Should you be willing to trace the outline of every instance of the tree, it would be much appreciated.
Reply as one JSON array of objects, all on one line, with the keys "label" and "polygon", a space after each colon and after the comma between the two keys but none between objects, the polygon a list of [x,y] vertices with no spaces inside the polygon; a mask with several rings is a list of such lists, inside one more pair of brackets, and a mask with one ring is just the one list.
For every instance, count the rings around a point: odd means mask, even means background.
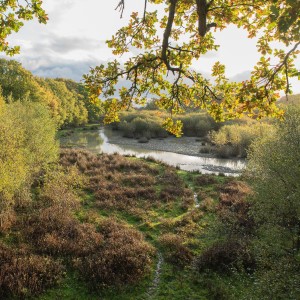
[{"label": "tree", "polygon": [[256,274],[256,288],[259,292],[259,299],[295,299],[299,296],[300,265],[299,261],[300,247],[300,164],[300,106],[289,106],[286,111],[284,121],[276,124],[277,133],[258,140],[252,145],[246,173],[255,193],[252,200],[251,213],[256,223],[257,233],[253,241],[253,247],[258,267]]},{"label": "tree", "polygon": [[[80,125],[88,122],[88,113],[87,108],[92,108],[92,103],[86,101],[87,96],[85,97],[79,87],[81,84],[68,80],[68,81],[61,79],[46,79],[37,77],[27,70],[24,69],[21,64],[15,61],[11,60],[0,59],[0,84],[2,89],[2,93],[7,102],[22,101],[27,101],[43,103],[49,108],[53,117],[57,123],[58,127]],[[78,91],[71,86],[78,87]]]},{"label": "tree", "polygon": [[51,90],[44,87],[38,82],[36,77],[32,75],[32,73],[24,69],[21,64],[15,61],[11,60],[0,59],[0,82],[2,90],[2,93],[7,102],[19,101],[29,100],[33,102],[41,102],[47,105],[51,110],[53,115],[57,120],[58,123],[63,123],[62,117],[59,114],[59,99],[53,94]]},{"label": "tree", "polygon": [[[291,92],[289,77],[299,76],[299,72],[295,67],[294,62],[300,43],[300,19],[299,14],[300,2],[292,0],[238,0],[234,1],[216,0],[145,0],[145,7],[143,15],[133,12],[128,25],[120,29],[107,43],[115,55],[121,55],[129,51],[130,46],[140,49],[141,53],[131,58],[122,66],[117,60],[93,68],[84,78],[93,101],[98,101],[99,97],[108,98],[117,97],[109,101],[102,101],[102,108],[106,115],[105,122],[109,123],[118,120],[118,112],[134,104],[145,104],[148,94],[157,99],[157,105],[173,114],[184,111],[185,107],[189,106],[205,109],[217,120],[238,117],[245,113],[257,117],[282,114],[275,104],[281,90],[287,94]],[[192,59],[198,59],[207,52],[219,49],[214,40],[214,31],[224,29],[231,24],[244,28],[248,32],[250,38],[258,36],[257,48],[261,54],[261,58],[255,67],[249,80],[242,82],[230,82],[225,75],[225,66],[218,62],[212,68],[213,83],[201,74],[191,69]],[[164,123],[165,128],[177,135],[181,135],[181,122],[174,122],[171,118],[167,118]],[[159,19],[157,11],[147,11],[147,3],[155,5],[164,5],[166,14]],[[283,42],[290,50],[286,51],[270,48],[273,41]],[[116,91],[116,84],[121,79],[128,79],[131,83],[130,88],[123,87]],[[117,6],[121,11],[121,16],[125,7],[125,0],[121,0]],[[273,66],[271,60],[272,55],[279,61]],[[159,27],[163,29],[163,34],[160,33]]]},{"label": "tree", "polygon": [[10,206],[12,198],[17,191],[24,187],[30,186],[35,179],[39,176],[41,171],[46,169],[49,164],[55,162],[58,156],[58,144],[56,140],[56,126],[55,122],[46,106],[40,103],[22,102],[18,101],[10,104],[4,104],[3,108],[0,112],[0,228],[1,226],[1,215],[3,206]]},{"label": "tree", "polygon": [[[300,184],[299,180],[300,176],[300,170],[299,166],[300,156],[300,106],[292,106],[287,108],[284,121],[277,124],[276,129],[276,133],[267,137],[258,140],[252,145],[249,157],[249,162],[247,168],[248,175],[249,175],[256,194],[253,205],[253,214],[258,224],[261,224],[261,228],[272,247],[275,253],[292,253],[300,250]],[[274,245],[280,245],[275,248]]]},{"label": "tree", "polygon": [[13,55],[19,53],[21,47],[17,46],[11,47],[7,40],[8,36],[14,32],[18,32],[20,28],[24,25],[22,20],[27,21],[33,19],[34,17],[37,18],[40,23],[46,23],[48,19],[47,15],[41,6],[43,1],[39,0],[27,0],[23,1],[13,0],[2,0],[0,4],[0,51],[4,52],[8,55]]},{"label": "tree", "polygon": [[10,198],[22,185],[30,183],[48,164],[56,161],[58,153],[58,145],[55,137],[56,131],[56,125],[47,108],[40,103],[21,102],[19,101],[5,106],[0,113],[0,204],[2,198]]}]

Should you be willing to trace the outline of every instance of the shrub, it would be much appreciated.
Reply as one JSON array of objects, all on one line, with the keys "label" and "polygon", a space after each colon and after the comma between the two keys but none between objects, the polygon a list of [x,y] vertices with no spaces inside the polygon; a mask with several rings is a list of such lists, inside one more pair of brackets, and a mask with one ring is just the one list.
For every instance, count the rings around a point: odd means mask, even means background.
[{"label": "shrub", "polygon": [[82,256],[90,254],[99,249],[103,241],[102,234],[97,233],[93,225],[89,224],[82,224],[71,215],[69,211],[58,206],[52,206],[52,207],[40,210],[37,214],[30,217],[24,230],[27,237],[36,247],[38,252],[52,255],[75,256]]},{"label": "shrub", "polygon": [[155,184],[155,178],[149,175],[137,174],[131,174],[129,175],[124,175],[122,179],[122,183],[125,185],[127,185],[133,187],[147,187],[151,186]]},{"label": "shrub", "polygon": [[242,182],[238,181],[233,181],[220,188],[220,201],[217,207],[217,212],[221,222],[227,226],[227,230],[232,233],[239,234],[249,233],[254,230],[255,223],[253,218],[250,213],[251,204],[247,197],[252,194],[252,192],[248,185]]},{"label": "shrub", "polygon": [[255,286],[254,293],[258,299],[298,299],[300,294],[299,279],[300,281],[300,266],[299,262],[290,257],[285,257],[278,259],[274,262],[266,269],[261,270],[256,273]]},{"label": "shrub", "polygon": [[16,215],[14,210],[8,201],[4,198],[1,199],[1,194],[0,196],[0,233],[4,233],[8,231],[15,222],[16,220]]},{"label": "shrub", "polygon": [[[76,164],[88,180],[86,187],[94,193],[95,197],[94,205],[100,208],[111,208],[120,209],[128,211],[137,206],[142,205],[149,205],[158,200],[156,189],[152,186],[157,183],[159,171],[158,168],[151,166],[143,161],[124,157],[120,155],[97,155],[82,151],[64,150],[61,154],[61,163],[65,166]],[[147,200],[142,202],[139,200]]]},{"label": "shrub", "polygon": [[[13,222],[15,205],[14,201],[17,200],[16,206],[25,206],[30,202],[25,195],[25,189],[29,190],[32,183],[49,164],[55,161],[57,157],[57,143],[55,140],[55,133],[56,127],[46,107],[38,103],[27,103],[15,102],[5,106],[4,111],[1,111],[0,118],[0,230],[8,230]],[[21,194],[23,189],[23,196]]]},{"label": "shrub", "polygon": [[25,250],[13,250],[3,245],[0,245],[0,261],[1,265],[0,272],[0,295],[2,299],[6,299],[9,297],[17,297],[19,300],[29,296],[35,296],[43,292],[48,288],[57,284],[64,274],[64,268],[59,261],[56,261],[49,257],[34,255],[30,254]]},{"label": "shrub", "polygon": [[76,167],[65,167],[65,169],[58,167],[57,168],[48,172],[44,177],[43,183],[43,187],[40,194],[40,199],[44,206],[59,206],[63,208],[72,209],[76,209],[79,205],[79,198],[77,192],[88,182],[83,175],[81,175]]},{"label": "shrub", "polygon": [[81,276],[90,284],[92,288],[101,288],[108,285],[111,286],[118,286],[135,282],[142,278],[149,270],[151,263],[151,257],[154,253],[154,249],[151,245],[144,241],[142,234],[133,229],[124,226],[113,220],[106,220],[99,224],[99,229],[104,238],[104,242],[100,250],[81,258],[77,259],[74,263],[75,267],[79,270]]},{"label": "shrub", "polygon": [[195,177],[194,180],[195,184],[199,186],[203,186],[210,185],[218,183],[218,182],[214,176],[212,175],[207,174],[205,175],[200,175]]},{"label": "shrub", "polygon": [[159,242],[163,248],[164,252],[165,260],[173,265],[177,268],[183,268],[187,265],[191,263],[193,257],[192,253],[187,246],[184,245],[184,239],[178,235],[170,233],[168,233],[163,235],[159,238]]},{"label": "shrub", "polygon": [[155,115],[155,113],[150,112],[140,111],[138,114],[133,112],[129,113],[123,113],[121,116],[121,122],[117,124],[114,124],[114,129],[122,131],[124,137],[133,138],[139,138],[145,141],[151,138],[164,138],[168,136],[167,131],[161,126],[162,120]]},{"label": "shrub", "polygon": [[206,154],[212,153],[211,152],[212,150],[210,146],[204,146],[200,148],[199,153]]},{"label": "shrub", "polygon": [[208,197],[204,198],[201,202],[200,201],[199,208],[202,210],[206,212],[210,212],[215,211],[215,205],[216,207],[214,200],[212,199],[213,198]]},{"label": "shrub", "polygon": [[255,265],[255,262],[246,244],[234,239],[228,239],[230,240],[221,241],[217,242],[202,252],[202,254],[195,259],[195,265],[198,271],[201,272],[207,269],[220,272],[229,271],[233,268],[238,268],[242,267],[246,269],[253,269]]},{"label": "shrub", "polygon": [[182,116],[178,117],[178,119],[182,121],[183,125],[183,132],[185,136],[191,136],[202,137],[206,136],[209,132],[209,131],[218,129],[219,125],[214,120],[214,119],[207,114],[205,113],[189,113],[191,114],[186,114]]},{"label": "shrub", "polygon": [[212,143],[216,145],[216,154],[222,158],[226,158],[234,156],[242,157],[242,158],[247,156],[247,152],[251,143],[256,139],[260,137],[271,135],[274,133],[274,126],[267,123],[260,123],[252,121],[247,124],[238,124],[226,125],[222,127],[219,131],[215,131],[210,133],[210,139]]}]

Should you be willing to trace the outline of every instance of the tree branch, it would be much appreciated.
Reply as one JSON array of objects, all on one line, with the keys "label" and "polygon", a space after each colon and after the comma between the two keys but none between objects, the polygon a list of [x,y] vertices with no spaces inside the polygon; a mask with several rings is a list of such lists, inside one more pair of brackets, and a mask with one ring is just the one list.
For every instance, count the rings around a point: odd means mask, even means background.
[{"label": "tree branch", "polygon": [[[300,42],[299,42],[294,45],[294,46],[291,50],[287,52],[282,62],[275,67],[273,72],[269,79],[267,81],[264,87],[267,95],[267,88],[273,81],[276,75],[284,66],[287,67],[287,63],[289,56],[297,49],[300,44]],[[289,89],[289,83],[287,71],[287,69],[286,67],[287,84],[286,91],[286,95]]]},{"label": "tree branch", "polygon": [[167,51],[169,44],[169,38],[171,34],[173,24],[176,10],[176,5],[178,0],[170,0],[169,14],[168,17],[167,25],[164,32],[163,38],[161,59],[162,59],[167,67],[168,70],[170,70],[174,73],[175,70],[179,71],[178,67],[177,69],[176,67],[175,69],[171,67],[168,58]]},{"label": "tree branch", "polygon": [[120,13],[120,18],[124,17],[123,16],[123,14],[125,7],[125,0],[120,0],[120,1],[115,9],[115,10],[119,9],[119,11],[121,14]]},{"label": "tree branch", "polygon": [[197,9],[198,21],[198,32],[201,37],[204,37],[207,31],[207,19],[208,5],[206,1],[207,0],[196,0]]},{"label": "tree branch", "polygon": [[147,6],[147,4],[148,0],[145,0],[144,7],[143,21],[144,22],[146,18]]}]

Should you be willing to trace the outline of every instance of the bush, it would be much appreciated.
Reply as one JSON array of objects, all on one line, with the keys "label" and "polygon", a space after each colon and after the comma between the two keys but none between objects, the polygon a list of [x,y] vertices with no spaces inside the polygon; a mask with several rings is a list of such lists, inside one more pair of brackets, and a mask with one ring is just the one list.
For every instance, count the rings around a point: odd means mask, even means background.
[{"label": "bush", "polygon": [[50,171],[45,175],[42,182],[43,186],[40,195],[41,204],[45,206],[59,206],[63,208],[70,209],[76,209],[79,205],[79,198],[77,193],[87,182],[86,178],[80,173],[76,167],[66,167],[63,170],[61,167],[57,167],[57,168]]},{"label": "bush", "polygon": [[122,131],[124,137],[133,138],[145,139],[156,138],[164,138],[168,136],[167,132],[162,126],[162,120],[154,113],[150,111],[146,112],[147,111],[141,111],[138,113],[131,112],[129,113],[124,113],[121,115],[121,119],[120,123],[114,123],[113,126],[114,129]]},{"label": "bush", "polygon": [[264,299],[262,300],[273,299],[298,299],[300,294],[300,289],[299,285],[300,279],[300,266],[299,261],[294,260],[290,257],[283,257],[272,263],[271,266],[266,269],[258,271],[256,274],[255,286],[254,293],[258,299]]},{"label": "bush", "polygon": [[216,207],[215,203],[213,199],[209,197],[204,198],[201,202],[200,201],[199,208],[202,210],[206,212],[211,212],[215,211],[215,207]]},{"label": "bush", "polygon": [[212,130],[216,130],[218,129],[220,125],[216,123],[212,117],[205,113],[192,113],[181,116],[177,118],[182,121],[183,125],[183,133],[185,136],[189,136],[204,137]]},{"label": "bush", "polygon": [[55,125],[46,107],[38,103],[25,103],[18,102],[6,105],[0,115],[0,212],[0,230],[8,230],[13,221],[13,212],[15,204],[18,206],[26,205],[31,201],[27,201],[28,195],[24,192],[30,189],[31,185],[34,181],[57,157],[57,143],[55,140]]},{"label": "bush", "polygon": [[52,207],[40,210],[37,214],[29,218],[24,231],[27,237],[32,244],[34,244],[38,252],[51,255],[68,256],[82,256],[90,254],[99,249],[103,241],[102,234],[97,233],[93,225],[89,224],[82,224],[71,215],[70,212],[57,206]]},{"label": "bush", "polygon": [[3,198],[1,200],[1,194],[0,196],[0,233],[6,233],[16,221],[16,214],[10,203],[7,199]]},{"label": "bush", "polygon": [[185,267],[186,266],[191,263],[193,257],[192,253],[187,246],[184,245],[184,239],[178,235],[170,233],[169,233],[162,235],[158,240],[162,247],[164,251],[164,256],[166,261],[170,263],[175,267],[180,269]]},{"label": "bush", "polygon": [[237,234],[242,235],[245,233],[249,234],[254,230],[255,224],[253,217],[250,213],[251,206],[251,202],[246,198],[253,193],[252,192],[248,185],[240,181],[233,181],[220,188],[220,201],[217,210],[218,216],[222,223],[226,226],[226,230],[232,234]]},{"label": "bush", "polygon": [[16,297],[20,299],[31,296],[35,296],[43,292],[48,288],[57,284],[64,274],[64,268],[59,261],[56,261],[49,257],[41,256],[30,254],[25,250],[13,250],[3,245],[0,245],[0,261],[1,265],[0,272],[0,295],[2,299],[6,299],[9,297]]},{"label": "bush", "polygon": [[[143,161],[124,157],[120,155],[97,155],[82,151],[64,150],[61,154],[61,163],[65,166],[69,166],[75,164],[79,167],[80,171],[88,178],[87,188],[94,193],[95,197],[94,205],[100,208],[111,208],[120,209],[128,211],[132,208],[142,204],[145,209],[145,205],[150,205],[158,200],[156,189],[152,186],[157,183],[159,170],[155,166],[151,166]],[[142,202],[139,200],[147,200]]]},{"label": "bush", "polygon": [[249,155],[249,163],[246,174],[255,192],[252,199],[251,213],[257,224],[256,254],[260,262],[258,274],[260,283],[261,295],[266,298],[273,299],[295,299],[299,298],[299,270],[300,236],[299,226],[300,214],[300,169],[299,167],[300,155],[299,147],[300,143],[300,106],[290,106],[285,113],[284,119],[276,122],[276,133],[272,137],[264,138],[256,141],[252,146]]},{"label": "bush", "polygon": [[111,219],[99,223],[99,231],[104,237],[104,242],[100,250],[84,257],[80,258],[75,261],[75,266],[79,271],[81,276],[90,284],[92,288],[101,288],[105,286],[118,286],[135,282],[145,276],[149,270],[151,263],[151,257],[154,253],[154,249],[151,245],[144,241],[143,235],[135,230],[124,226]]},{"label": "bush", "polygon": [[207,174],[203,175],[200,175],[195,177],[194,179],[194,183],[199,186],[205,186],[214,184],[218,183],[218,182],[214,176],[212,175]]},{"label": "bush", "polygon": [[226,125],[222,127],[219,131],[212,131],[210,134],[210,139],[213,144],[216,145],[216,154],[222,158],[237,157],[241,157],[243,158],[247,156],[247,152],[252,142],[256,139],[260,137],[272,135],[274,132],[274,126],[267,123],[260,123],[251,121],[253,122],[248,124],[238,124]]},{"label": "bush", "polygon": [[234,239],[228,239],[230,240],[221,241],[217,242],[204,251],[201,255],[197,257],[195,261],[195,265],[198,271],[201,272],[206,270],[210,270],[224,272],[230,271],[233,268],[238,268],[242,267],[246,269],[254,269],[255,265],[255,261],[245,243]]}]

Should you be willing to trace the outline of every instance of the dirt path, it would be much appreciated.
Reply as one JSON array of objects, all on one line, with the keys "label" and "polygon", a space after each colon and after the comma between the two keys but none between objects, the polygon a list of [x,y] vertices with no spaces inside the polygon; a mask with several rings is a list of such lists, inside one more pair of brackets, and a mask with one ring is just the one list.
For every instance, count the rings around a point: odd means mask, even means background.
[{"label": "dirt path", "polygon": [[147,292],[147,299],[155,299],[155,296],[157,292],[160,281],[161,271],[164,260],[161,252],[158,252],[158,259],[155,271],[155,275],[150,287],[149,288]]}]

